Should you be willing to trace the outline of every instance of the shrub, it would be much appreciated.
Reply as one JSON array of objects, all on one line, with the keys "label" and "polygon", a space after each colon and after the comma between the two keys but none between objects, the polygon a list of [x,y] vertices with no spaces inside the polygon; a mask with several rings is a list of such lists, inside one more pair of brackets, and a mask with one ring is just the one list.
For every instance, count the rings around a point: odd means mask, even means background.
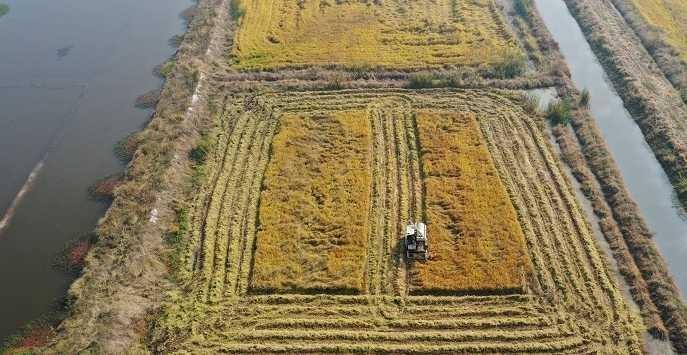
[{"label": "shrub", "polygon": [[505,55],[503,61],[495,66],[495,73],[498,78],[512,78],[521,75],[525,71],[526,67],[525,57],[521,54],[513,52],[509,52],[509,53]]},{"label": "shrub", "polygon": [[213,144],[212,140],[208,136],[204,136],[201,140],[197,146],[192,149],[189,153],[189,157],[194,163],[199,165],[204,163],[206,159],[209,152],[211,151]]},{"label": "shrub", "polygon": [[240,20],[245,14],[246,11],[241,2],[241,0],[231,0],[230,5],[230,11],[232,18],[236,21]]},{"label": "shrub", "polygon": [[530,13],[530,11],[532,4],[532,0],[515,0],[514,3],[514,8],[516,13],[520,16],[524,18],[528,18]]},{"label": "shrub", "polygon": [[407,87],[413,89],[419,89],[432,88],[434,84],[434,76],[429,73],[420,72],[422,73],[415,73],[410,75],[409,80]]},{"label": "shrub", "polygon": [[528,94],[523,97],[523,107],[524,111],[530,114],[535,114],[539,112],[540,102],[540,100],[538,96],[532,94]]},{"label": "shrub", "polygon": [[0,17],[4,16],[5,15],[9,12],[10,9],[8,5],[6,4],[1,4],[0,2]]},{"label": "shrub", "polygon": [[171,74],[175,67],[176,63],[174,60],[169,60],[155,67],[153,70],[154,75],[155,75],[162,78],[166,78]]},{"label": "shrub", "polygon": [[589,108],[591,96],[589,90],[585,88],[586,89],[583,89],[580,96],[579,105],[580,107]]},{"label": "shrub", "polygon": [[550,122],[555,125],[568,125],[570,122],[572,117],[571,112],[571,105],[569,99],[564,99],[562,100],[557,100],[549,104],[547,110],[547,117]]}]

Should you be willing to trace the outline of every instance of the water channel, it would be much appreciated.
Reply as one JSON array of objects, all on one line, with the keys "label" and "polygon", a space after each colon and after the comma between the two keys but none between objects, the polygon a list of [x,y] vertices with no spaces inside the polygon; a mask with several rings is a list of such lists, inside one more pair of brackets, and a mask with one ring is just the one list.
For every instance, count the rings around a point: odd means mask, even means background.
[{"label": "water channel", "polygon": [[681,290],[687,290],[687,219],[682,208],[680,208],[670,181],[645,140],[638,126],[627,111],[585,38],[579,26],[570,13],[562,0],[534,0],[546,25],[559,45],[572,74],[572,79],[579,89],[587,88],[591,94],[591,110],[617,164],[631,196],[635,199],[648,225],[655,234],[655,240],[670,269],[675,280]]},{"label": "water channel", "polygon": [[152,75],[152,69],[175,52],[167,43],[171,36],[185,31],[180,12],[192,3],[188,0],[66,0],[58,1],[24,0],[1,0],[10,6],[10,12],[0,20],[0,214],[0,341],[26,323],[50,311],[56,302],[65,295],[72,278],[52,266],[56,255],[68,241],[92,230],[106,206],[88,199],[87,188],[93,181],[124,169],[113,153],[113,146],[121,138],[141,128],[151,113],[132,107],[136,96],[161,85],[160,80]]}]

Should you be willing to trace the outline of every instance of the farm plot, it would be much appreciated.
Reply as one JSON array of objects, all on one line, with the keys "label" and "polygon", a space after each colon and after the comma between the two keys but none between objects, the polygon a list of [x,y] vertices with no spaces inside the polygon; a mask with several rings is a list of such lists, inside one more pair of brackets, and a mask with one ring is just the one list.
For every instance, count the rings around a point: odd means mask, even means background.
[{"label": "farm plot", "polygon": [[641,14],[649,24],[658,28],[664,32],[667,42],[679,51],[683,60],[687,62],[687,2],[680,0],[631,0],[635,5]]},{"label": "farm plot", "polygon": [[312,116],[298,115],[282,115],[280,132],[274,139],[272,161],[268,167],[259,211],[261,228],[257,235],[257,246],[251,288],[265,291],[292,290],[338,290],[342,292],[361,292],[364,288],[364,269],[367,246],[367,214],[370,196],[370,179],[369,162],[371,143],[370,125],[365,112],[339,112],[329,115]]},{"label": "farm plot", "polygon": [[417,291],[428,293],[459,291],[466,292],[512,292],[524,289],[525,276],[530,271],[525,249],[525,240],[512,204],[494,166],[474,114],[432,113],[423,111],[418,114],[417,121],[425,175],[427,218],[432,248],[432,256],[429,261],[417,264]]},{"label": "farm plot", "polygon": [[241,0],[241,7],[245,13],[242,17],[234,42],[233,54],[236,69],[261,70],[280,68],[296,68],[313,65],[353,67],[364,65],[400,69],[439,67],[446,65],[473,65],[502,63],[506,58],[522,54],[515,40],[509,33],[493,0],[457,1],[453,0],[341,1],[324,0],[306,1],[276,0]]},{"label": "farm plot", "polygon": [[[572,192],[536,122],[523,113],[517,93],[474,90],[434,91],[376,90],[262,94],[257,97],[229,97],[216,153],[209,163],[209,179],[194,205],[182,278],[189,287],[172,297],[155,326],[153,337],[158,351],[199,352],[474,352],[639,353],[642,349],[635,330],[640,329],[613,283]],[[260,243],[276,241],[264,237],[255,229],[269,230],[262,206],[278,186],[270,177],[284,166],[286,141],[312,144],[319,166],[327,166],[317,140],[344,127],[348,127],[348,136],[329,139],[331,146],[339,146],[341,161],[354,161],[360,181],[368,181],[369,200],[340,203],[342,211],[367,204],[364,221],[352,221],[355,228],[366,229],[366,239],[356,239],[356,244],[365,249],[363,285],[355,288],[357,294],[344,294],[337,289],[301,290],[286,283],[275,285],[280,293],[260,294],[251,289],[263,266],[270,270],[269,260],[260,262]],[[463,295],[432,293],[414,296],[409,278],[423,266],[405,264],[399,246],[401,229],[408,219],[427,218],[432,229],[431,202],[443,193],[428,182],[438,170],[441,160],[427,140],[428,133],[466,150],[465,159],[474,159],[489,186],[471,188],[496,197],[481,213],[502,213],[495,226],[468,218],[461,219],[462,228],[487,231],[510,242],[492,249],[503,258],[491,260],[493,268],[532,267],[529,275],[469,277],[450,287]],[[467,257],[450,259],[456,271],[474,262]],[[502,292],[480,293],[479,287],[496,288]],[[352,148],[340,142],[346,139],[361,143]],[[456,195],[466,198],[459,184],[454,185]],[[336,255],[344,244],[324,251]],[[271,208],[279,209],[292,213],[277,202]],[[272,145],[271,161],[267,163],[270,141]],[[318,268],[317,277],[329,277]],[[434,126],[445,136],[431,133]],[[331,282],[346,280],[333,275]],[[364,160],[369,169],[358,169]],[[258,186],[265,184],[262,198]],[[284,254],[284,266],[291,256]],[[467,213],[457,208],[458,216]],[[517,221],[518,226],[503,223]]]}]

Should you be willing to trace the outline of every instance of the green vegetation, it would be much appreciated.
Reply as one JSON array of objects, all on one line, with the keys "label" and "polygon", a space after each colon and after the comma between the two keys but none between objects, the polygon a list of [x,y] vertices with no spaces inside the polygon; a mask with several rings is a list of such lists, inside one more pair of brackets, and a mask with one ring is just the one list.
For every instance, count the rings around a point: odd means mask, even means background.
[{"label": "green vegetation", "polygon": [[10,9],[9,5],[1,3],[0,4],[0,18],[9,13]]},{"label": "green vegetation", "polygon": [[507,79],[513,78],[520,75],[525,72],[526,68],[526,61],[525,56],[519,53],[511,52],[504,56],[503,61],[497,64],[495,68],[495,73],[498,78]]},{"label": "green vegetation", "polygon": [[524,18],[528,18],[530,13],[531,5],[532,7],[532,0],[514,0],[514,8],[517,14],[520,16]]},{"label": "green vegetation", "polygon": [[420,89],[433,88],[435,80],[435,76],[429,73],[414,73],[410,75],[409,80],[407,87],[413,89]]},{"label": "green vegetation", "polygon": [[232,17],[236,22],[244,16],[246,11],[243,5],[241,0],[231,0],[230,5],[230,12]]},{"label": "green vegetation", "polygon": [[572,106],[569,99],[563,99],[561,100],[557,100],[549,104],[546,112],[547,118],[553,125],[567,125],[571,122],[572,116],[571,112],[572,110]]},{"label": "green vegetation", "polygon": [[591,97],[589,90],[585,88],[586,89],[583,89],[580,95],[579,103],[580,107],[587,108],[589,108]]}]

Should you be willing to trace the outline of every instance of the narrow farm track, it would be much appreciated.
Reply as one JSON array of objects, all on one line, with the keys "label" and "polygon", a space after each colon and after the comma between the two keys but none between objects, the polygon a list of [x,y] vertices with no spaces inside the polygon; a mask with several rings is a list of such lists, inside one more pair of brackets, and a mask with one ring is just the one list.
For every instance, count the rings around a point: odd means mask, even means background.
[{"label": "narrow farm track", "polygon": [[[255,98],[241,96],[228,98],[217,138],[217,147],[207,165],[208,177],[189,216],[192,222],[187,253],[189,296],[166,308],[162,320],[156,325],[159,350],[183,353],[216,352],[398,352],[409,353],[474,352],[639,353],[641,348],[635,329],[636,325],[607,271],[589,227],[549,145],[538,126],[520,107],[517,93],[505,91],[452,90],[410,91],[404,90],[339,91],[265,94]],[[349,111],[366,122],[350,121],[358,127],[370,130],[369,168],[371,172],[366,228],[365,285],[358,294],[338,294],[336,290],[311,293],[294,290],[282,293],[251,292],[253,257],[260,218],[258,208],[265,171],[269,169],[272,141],[279,130],[280,117],[328,117]],[[399,244],[406,222],[426,219],[422,154],[416,118],[428,112],[473,114],[497,172],[515,209],[525,240],[533,275],[524,276],[525,288],[521,293],[506,294],[414,295],[408,294],[408,275],[413,272],[413,264],[406,264]]]}]

